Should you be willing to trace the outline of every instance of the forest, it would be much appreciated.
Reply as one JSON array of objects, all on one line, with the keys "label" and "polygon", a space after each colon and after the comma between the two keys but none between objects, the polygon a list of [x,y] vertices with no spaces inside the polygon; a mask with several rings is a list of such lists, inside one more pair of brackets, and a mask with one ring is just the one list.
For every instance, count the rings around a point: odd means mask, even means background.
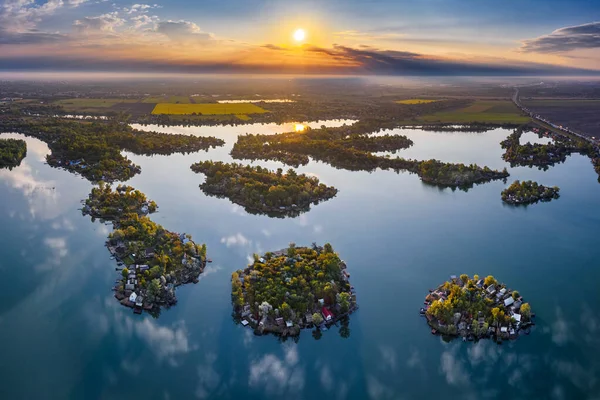
[{"label": "forest", "polygon": [[191,169],[197,173],[205,173],[206,181],[199,186],[203,192],[210,195],[226,197],[233,202],[242,206],[250,213],[263,213],[276,216],[296,216],[301,212],[309,211],[311,204],[316,204],[334,197],[337,193],[337,189],[320,183],[318,178],[309,176],[303,174],[299,175],[291,168],[284,174],[281,167],[275,172],[259,166],[253,167],[235,163],[231,164],[221,162],[205,161],[191,165]]},{"label": "forest", "polygon": [[27,149],[26,142],[19,139],[15,139],[9,138],[7,139],[0,139],[0,168],[12,168],[20,165],[22,160],[26,157]]},{"label": "forest", "polygon": [[[231,152],[232,157],[239,159],[257,159],[278,161],[293,166],[306,165],[310,158],[327,163],[336,168],[354,171],[373,171],[379,168],[400,171],[408,171],[416,174],[426,183],[449,187],[470,188],[473,184],[498,179],[503,179],[509,176],[507,170],[499,171],[473,165],[445,163],[435,160],[422,161],[378,156],[371,153],[381,151],[395,151],[412,146],[412,141],[404,136],[398,135],[389,135],[370,137],[364,135],[370,125],[353,125],[336,128],[324,128],[297,133],[296,132],[270,135],[253,135],[249,134],[239,137]],[[360,133],[350,133],[357,129]]]},{"label": "forest", "polygon": [[4,118],[1,125],[4,130],[18,132],[38,139],[47,143],[52,152],[46,158],[49,165],[62,168],[81,175],[92,182],[105,182],[126,181],[142,170],[121,154],[122,150],[142,155],[183,153],[189,153],[224,145],[223,140],[212,137],[201,137],[182,135],[174,135],[151,132],[136,131],[128,125],[117,120],[74,121],[57,118]]},{"label": "forest", "polygon": [[509,187],[502,191],[501,196],[503,201],[509,204],[523,204],[521,205],[537,203],[539,201],[550,201],[559,198],[559,193],[560,189],[557,186],[551,187],[540,185],[536,182],[530,180],[526,181],[515,180]]}]

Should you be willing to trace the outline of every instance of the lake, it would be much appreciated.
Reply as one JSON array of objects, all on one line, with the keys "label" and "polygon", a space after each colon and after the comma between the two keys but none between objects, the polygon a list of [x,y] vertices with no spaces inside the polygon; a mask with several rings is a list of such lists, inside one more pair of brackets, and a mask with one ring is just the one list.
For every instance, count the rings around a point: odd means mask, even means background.
[{"label": "lake", "polygon": [[[207,159],[232,161],[228,154],[238,134],[293,131],[294,124],[230,127],[147,127],[143,129],[223,137],[225,147],[194,154],[150,157],[127,154],[143,171],[128,182],[159,204],[159,212],[151,217],[170,231],[191,233],[198,243],[206,242],[211,260],[199,283],[178,288],[179,303],[156,318],[136,315],[115,300],[110,289],[118,275],[103,242],[112,228],[80,215],[81,202],[90,192],[91,184],[76,175],[45,165],[46,144],[27,137],[28,153],[19,168],[0,170],[0,193],[4,205],[0,213],[0,268],[2,272],[0,314],[0,399],[122,399],[145,398],[305,399],[329,397],[343,399],[497,398],[582,399],[600,395],[600,290],[600,240],[596,231],[600,225],[600,185],[589,159],[576,154],[546,171],[529,168],[512,168],[502,160],[499,142],[511,133],[500,128],[485,133],[441,132],[396,129],[387,133],[408,135],[415,146],[396,153],[402,157],[472,163],[510,170],[509,182],[495,181],[464,191],[439,188],[422,183],[415,174],[387,172],[348,172],[314,161],[298,169],[340,189],[338,195],[298,217],[281,219],[250,215],[227,200],[204,196],[198,186],[205,178],[189,170],[192,163]],[[350,317],[349,336],[333,326],[316,341],[308,330],[302,331],[298,341],[256,336],[232,320],[230,273],[245,266],[252,254],[284,248],[290,241],[300,245],[330,242],[348,266],[361,308]],[[537,323],[530,335],[499,345],[487,339],[474,344],[457,340],[447,343],[432,334],[418,312],[429,289],[460,273],[492,275],[523,295],[537,315]],[[518,208],[502,204],[499,193],[515,179],[530,179],[561,188],[560,200]],[[335,126],[353,121],[329,121],[309,124]],[[286,167],[276,162],[254,162],[270,168]],[[12,133],[0,137],[22,137]]]}]

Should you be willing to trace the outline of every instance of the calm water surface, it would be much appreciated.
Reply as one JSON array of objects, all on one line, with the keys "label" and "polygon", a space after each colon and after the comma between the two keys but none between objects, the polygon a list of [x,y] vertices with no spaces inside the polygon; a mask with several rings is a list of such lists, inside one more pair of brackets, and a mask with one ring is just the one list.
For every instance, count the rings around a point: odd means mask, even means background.
[{"label": "calm water surface", "polygon": [[[146,315],[137,316],[114,300],[110,288],[117,276],[103,242],[111,228],[83,217],[78,209],[92,185],[75,175],[45,165],[46,144],[27,138],[28,155],[19,168],[0,170],[1,283],[0,322],[0,398],[5,399],[261,398],[417,399],[428,398],[592,399],[600,396],[600,295],[598,290],[600,247],[597,231],[600,221],[600,185],[588,159],[577,155],[546,171],[527,168],[511,168],[501,160],[500,142],[511,132],[500,129],[484,133],[447,133],[395,130],[412,138],[416,145],[397,154],[405,157],[470,163],[510,169],[509,183],[491,182],[464,192],[424,185],[415,175],[385,171],[371,173],[337,170],[317,161],[298,169],[340,189],[337,197],[296,218],[279,219],[250,215],[227,200],[205,196],[197,186],[205,179],[189,170],[193,162],[206,159],[230,161],[228,154],[239,133],[291,131],[293,126],[261,126],[174,128],[150,127],[146,129],[224,137],[227,146],[204,153],[151,157],[128,155],[143,171],[129,182],[161,206],[153,218],[170,230],[191,233],[198,242],[206,242],[213,262],[197,284],[178,289],[179,304],[156,319]],[[344,338],[335,326],[316,341],[309,331],[303,331],[298,342],[254,336],[251,331],[231,322],[230,272],[245,266],[252,253],[280,249],[292,241],[300,245],[330,241],[348,265],[361,309],[350,320],[350,337]],[[500,346],[488,341],[446,343],[430,333],[418,310],[428,289],[459,273],[493,275],[521,293],[532,305],[538,323],[530,335]],[[504,206],[499,192],[514,179],[533,179],[562,188],[560,200],[523,208]],[[275,162],[258,162],[273,169],[283,165]]]}]

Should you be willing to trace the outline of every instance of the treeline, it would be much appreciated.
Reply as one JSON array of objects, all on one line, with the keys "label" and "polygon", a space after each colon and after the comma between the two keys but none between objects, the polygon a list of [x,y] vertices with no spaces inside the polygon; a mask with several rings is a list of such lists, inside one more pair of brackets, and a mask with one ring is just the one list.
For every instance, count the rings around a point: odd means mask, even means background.
[{"label": "treeline", "polygon": [[231,164],[221,162],[205,161],[191,165],[191,169],[197,173],[202,173],[206,174],[206,181],[199,187],[206,193],[211,195],[227,197],[233,202],[242,206],[248,211],[254,213],[264,213],[276,216],[296,216],[301,212],[309,211],[311,204],[317,204],[321,201],[327,200],[337,195],[337,189],[320,183],[318,178],[296,173],[292,168],[284,174],[281,168],[274,172],[259,166],[253,167],[235,163]]},{"label": "treeline", "polygon": [[530,180],[526,181],[515,180],[509,187],[502,191],[501,196],[503,201],[510,204],[531,204],[540,201],[548,201],[559,198],[559,193],[560,189],[557,186],[551,187],[540,185],[536,182]]},{"label": "treeline", "polygon": [[150,132],[136,131],[126,124],[115,120],[103,121],[74,121],[57,118],[3,118],[0,124],[4,130],[14,131],[37,138],[47,143],[51,151],[47,158],[49,165],[62,168],[77,173],[94,182],[102,181],[109,182],[126,180],[139,173],[141,169],[121,154],[122,150],[144,155],[157,154],[170,154],[178,152],[193,152],[223,145],[225,141],[212,137],[201,137],[182,135],[173,135]]},{"label": "treeline", "polygon": [[22,160],[26,156],[27,150],[26,142],[22,140],[18,139],[0,139],[0,168],[12,168],[20,165]]},{"label": "treeline", "polygon": [[336,168],[354,171],[373,171],[379,168],[400,171],[407,171],[417,174],[425,182],[445,186],[467,188],[476,183],[505,178],[510,174],[505,170],[497,171],[475,165],[471,165],[444,163],[436,160],[422,161],[377,156],[372,152],[397,150],[411,146],[413,142],[404,136],[387,135],[371,137],[365,136],[367,132],[373,132],[377,125],[371,119],[369,123],[335,128],[325,128],[310,130],[306,133],[289,133],[269,135],[253,135],[249,134],[239,137],[231,152],[234,158],[255,160],[259,159],[278,161],[296,167],[307,164],[310,158],[327,163]]}]

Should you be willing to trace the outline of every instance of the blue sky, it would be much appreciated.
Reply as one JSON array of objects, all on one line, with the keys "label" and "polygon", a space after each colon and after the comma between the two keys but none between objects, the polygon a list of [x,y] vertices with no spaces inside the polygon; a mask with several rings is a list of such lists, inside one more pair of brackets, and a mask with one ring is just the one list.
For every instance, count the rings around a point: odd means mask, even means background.
[{"label": "blue sky", "polygon": [[[418,73],[419,67],[434,74],[438,70],[484,73],[506,66],[507,73],[518,73],[519,67],[525,73],[561,73],[573,68],[593,70],[600,68],[600,1],[584,0],[495,0],[332,0],[322,1],[224,0],[210,1],[174,0],[161,2],[85,0],[1,0],[0,5],[0,69],[16,69],[123,70],[139,68],[178,72],[213,72],[374,73],[389,74]],[[294,41],[292,35],[296,29],[304,29],[307,38],[301,42]]]}]

